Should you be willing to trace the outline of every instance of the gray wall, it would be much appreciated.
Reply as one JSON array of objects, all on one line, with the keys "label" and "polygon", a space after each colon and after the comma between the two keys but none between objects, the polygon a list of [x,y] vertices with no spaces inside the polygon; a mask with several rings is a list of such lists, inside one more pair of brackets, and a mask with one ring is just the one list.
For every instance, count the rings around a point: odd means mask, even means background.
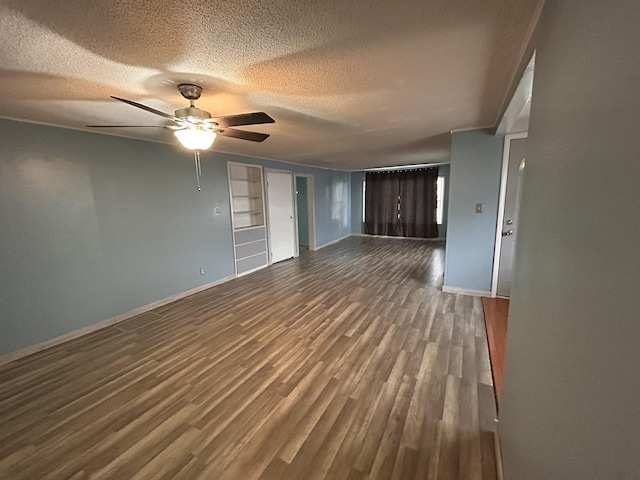
[{"label": "gray wall", "polygon": [[309,227],[308,202],[307,177],[295,177],[296,185],[297,218],[298,232],[298,245],[309,247]]},{"label": "gray wall", "polygon": [[[366,172],[362,171],[351,172],[351,232],[355,234],[360,234],[364,232],[364,226],[362,220],[362,183],[365,178]],[[439,237],[446,237],[447,227],[449,192],[449,174],[450,172],[449,165],[439,165],[439,176],[445,176],[445,196],[444,201],[443,224],[438,226]]]},{"label": "gray wall", "polygon": [[[504,136],[494,136],[484,130],[453,132],[450,170],[448,223],[444,285],[449,287],[486,292],[490,291],[493,262]],[[475,213],[475,203],[483,203],[483,213]]]},{"label": "gray wall", "polygon": [[[519,241],[516,250],[516,268],[512,291],[500,427],[506,480],[609,480],[636,479],[640,477],[640,375],[640,199],[638,183],[640,179],[640,107],[639,2],[632,0],[614,2],[556,0],[547,3],[538,30],[536,65],[527,159],[520,212]],[[616,225],[615,231],[603,226]]]},{"label": "gray wall", "polygon": [[[0,349],[0,355],[58,336],[234,273],[226,161],[231,160],[314,174],[315,188],[317,245],[321,245],[350,233],[349,173],[310,168],[226,154],[203,153],[202,192],[196,192],[192,158],[189,153],[170,146],[64,129],[0,120]],[[214,206],[220,206],[224,212],[218,216],[212,215]],[[205,268],[205,276],[199,274],[199,268]]]}]

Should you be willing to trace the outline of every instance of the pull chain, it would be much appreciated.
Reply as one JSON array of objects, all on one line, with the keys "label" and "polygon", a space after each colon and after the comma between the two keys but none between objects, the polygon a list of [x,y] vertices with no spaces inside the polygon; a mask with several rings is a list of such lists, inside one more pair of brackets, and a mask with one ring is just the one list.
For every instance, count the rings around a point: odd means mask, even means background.
[{"label": "pull chain", "polygon": [[197,188],[198,191],[201,191],[200,181],[201,171],[201,165],[200,154],[199,150],[194,150],[194,158],[196,174]]}]

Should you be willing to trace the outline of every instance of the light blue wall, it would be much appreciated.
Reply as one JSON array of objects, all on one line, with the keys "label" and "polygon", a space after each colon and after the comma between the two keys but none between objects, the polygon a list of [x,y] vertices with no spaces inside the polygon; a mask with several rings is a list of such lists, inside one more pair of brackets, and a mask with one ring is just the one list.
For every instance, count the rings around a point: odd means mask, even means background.
[{"label": "light blue wall", "polygon": [[[233,275],[234,271],[227,173],[227,160],[250,163],[314,174],[315,188],[317,246],[350,234],[349,173],[304,167],[220,153],[203,153],[202,193],[196,191],[192,157],[189,153],[172,146],[57,128],[0,120],[0,355],[58,336],[209,282]],[[223,213],[215,217],[213,209],[221,206]],[[199,268],[205,268],[205,276],[199,274]]]},{"label": "light blue wall", "polygon": [[[473,131],[457,132],[452,135],[452,154],[450,168],[448,224],[444,286],[486,292],[490,292],[497,217],[503,144],[504,136],[493,136],[483,129]],[[483,203],[483,213],[475,213],[475,203]]]},{"label": "light blue wall", "polygon": [[355,234],[360,234],[364,232],[364,226],[362,221],[363,203],[363,194],[362,187],[365,176],[365,172],[351,172],[351,232]]},{"label": "light blue wall", "polygon": [[307,177],[296,177],[296,191],[297,211],[298,233],[298,237],[299,245],[309,247],[309,227],[307,189]]},{"label": "light blue wall", "polygon": [[238,162],[258,164],[268,168],[291,171],[295,173],[309,174],[313,175],[314,189],[314,204],[316,248],[350,235],[351,215],[350,194],[350,177],[349,172],[316,168],[262,159],[242,157],[229,154],[217,153],[216,157]]}]

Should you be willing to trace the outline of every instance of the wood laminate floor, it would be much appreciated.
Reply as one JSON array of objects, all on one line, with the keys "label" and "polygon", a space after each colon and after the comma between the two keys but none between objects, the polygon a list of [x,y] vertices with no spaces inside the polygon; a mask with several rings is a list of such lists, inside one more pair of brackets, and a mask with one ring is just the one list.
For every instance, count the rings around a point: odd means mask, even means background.
[{"label": "wood laminate floor", "polygon": [[438,242],[352,237],[330,246],[226,283],[154,310],[151,314],[94,333],[0,367],[0,479],[255,479],[495,479],[494,438],[495,402],[480,299],[440,292],[445,246]]}]

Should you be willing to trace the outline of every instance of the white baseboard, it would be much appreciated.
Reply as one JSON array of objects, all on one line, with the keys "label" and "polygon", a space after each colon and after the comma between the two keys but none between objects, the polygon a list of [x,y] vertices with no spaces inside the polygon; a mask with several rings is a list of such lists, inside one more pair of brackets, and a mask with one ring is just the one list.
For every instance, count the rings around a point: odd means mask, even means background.
[{"label": "white baseboard", "polygon": [[209,283],[198,286],[188,290],[126,312],[59,336],[0,356],[0,365],[13,361],[66,342],[93,332],[116,324],[151,310],[210,288],[236,278],[236,274]]},{"label": "white baseboard", "polygon": [[441,290],[445,293],[462,294],[472,296],[477,296],[490,297],[492,292],[487,291],[467,289],[443,285]]},{"label": "white baseboard", "polygon": [[237,275],[238,278],[251,274],[268,267],[274,264],[272,263],[267,263],[269,264],[262,265],[258,267],[248,271],[238,274]]},{"label": "white baseboard", "polygon": [[503,464],[499,434],[498,432],[493,432],[494,444],[494,451],[497,474],[497,480],[504,480],[504,475]]},{"label": "white baseboard", "polygon": [[352,233],[351,236],[359,236],[376,238],[397,239],[409,240],[422,241],[445,241],[446,239],[445,237],[425,238],[415,237],[393,236],[378,235],[359,233]]},{"label": "white baseboard", "polygon": [[113,317],[67,333],[49,340],[44,341],[0,356],[0,365],[8,363],[60,344],[79,337],[107,327],[114,324],[114,317]]},{"label": "white baseboard", "polygon": [[316,246],[315,251],[319,250],[323,248],[339,242],[351,236],[353,234],[349,234],[347,235],[342,237],[331,241],[320,246]]}]

